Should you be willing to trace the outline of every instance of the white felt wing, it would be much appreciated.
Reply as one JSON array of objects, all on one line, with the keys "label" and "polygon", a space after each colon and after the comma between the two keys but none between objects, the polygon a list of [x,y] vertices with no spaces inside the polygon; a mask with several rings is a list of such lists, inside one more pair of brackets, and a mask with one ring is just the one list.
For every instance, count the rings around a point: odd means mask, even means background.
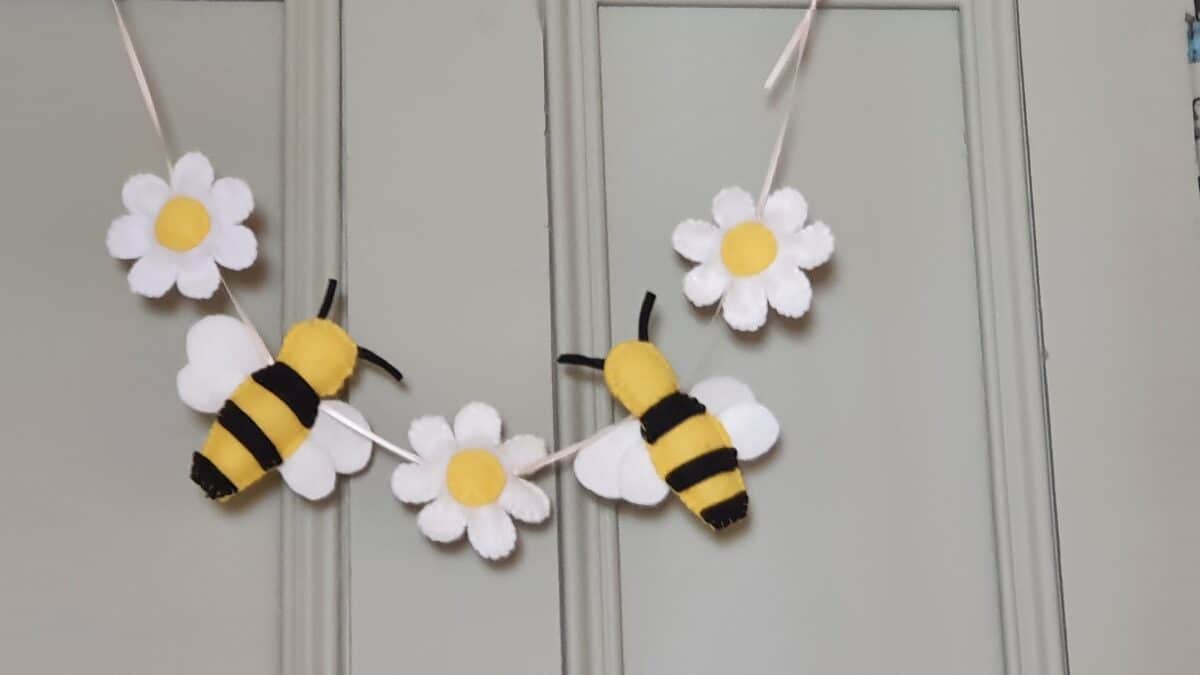
[{"label": "white felt wing", "polygon": [[597,437],[580,452],[574,463],[575,473],[582,485],[599,496],[611,499],[624,499],[636,504],[649,505],[658,503],[668,493],[668,487],[655,471],[649,459],[648,451],[640,430],[640,424],[637,419],[629,417],[606,430],[599,432]]},{"label": "white felt wing", "polygon": [[330,494],[333,490],[336,482],[336,471],[330,454],[315,444],[310,437],[287,459],[278,468],[284,480],[295,493],[309,500],[319,500]]},{"label": "white felt wing", "polygon": [[189,329],[186,340],[187,364],[177,374],[177,389],[182,402],[199,412],[216,413],[237,387],[252,373],[268,364],[260,352],[256,338],[241,321],[227,315],[212,315],[200,319]]},{"label": "white felt wing", "polygon": [[[371,457],[372,441],[341,423],[328,414],[319,412],[307,442],[315,445],[329,455],[337,472],[343,474],[355,473],[363,469]],[[325,400],[320,403],[320,410],[331,410],[352,421],[369,432],[370,427],[361,412],[343,401],[337,400]]]},{"label": "white felt wing", "polygon": [[698,399],[713,414],[721,421],[738,452],[739,460],[746,461],[755,459],[774,446],[778,439],[780,428],[778,420],[767,408],[756,401],[751,390],[746,384],[729,377],[714,377],[701,382],[692,389],[691,395]]}]

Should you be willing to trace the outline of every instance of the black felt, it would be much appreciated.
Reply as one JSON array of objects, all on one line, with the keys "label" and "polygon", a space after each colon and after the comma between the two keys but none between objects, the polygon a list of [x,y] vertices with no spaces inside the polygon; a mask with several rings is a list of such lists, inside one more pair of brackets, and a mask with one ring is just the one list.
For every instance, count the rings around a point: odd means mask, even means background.
[{"label": "black felt", "polygon": [[558,364],[581,366],[587,367],[602,371],[604,369],[605,359],[576,354],[562,354],[556,360]]},{"label": "black felt", "polygon": [[369,362],[381,368],[398,381],[403,381],[403,374],[385,359],[373,351],[360,345],[357,349],[358,351],[358,358]]},{"label": "black felt", "polygon": [[217,422],[223,427],[241,443],[253,456],[263,470],[267,471],[282,463],[282,458],[275,445],[260,428],[243,410],[230,400],[226,402],[218,414]]},{"label": "black felt", "polygon": [[702,510],[699,516],[715,530],[720,530],[745,518],[748,513],[748,493],[742,491],[729,498]]},{"label": "black felt", "polygon": [[649,322],[651,314],[656,297],[654,293],[647,291],[644,297],[640,313],[639,320],[638,339],[641,341],[649,341]]},{"label": "black felt", "polygon": [[337,279],[329,279],[324,297],[317,316],[323,319],[327,318],[331,310],[334,299],[337,286]]},{"label": "black felt", "polygon": [[205,457],[199,453],[194,453],[191,474],[191,480],[203,489],[207,496],[211,499],[217,499],[229,496],[237,492],[236,486]]},{"label": "black felt", "polygon": [[652,444],[672,429],[693,416],[705,413],[706,407],[696,399],[677,390],[662,399],[651,407],[641,417],[642,435],[648,444]]},{"label": "black felt", "polygon": [[681,492],[715,475],[737,469],[738,465],[736,449],[731,448],[722,448],[705,453],[690,460],[670,471],[665,479],[669,486],[676,492]]},{"label": "black felt", "polygon": [[299,373],[285,363],[277,362],[252,373],[252,379],[273,394],[287,405],[305,428],[311,428],[315,422],[320,402],[320,397]]}]

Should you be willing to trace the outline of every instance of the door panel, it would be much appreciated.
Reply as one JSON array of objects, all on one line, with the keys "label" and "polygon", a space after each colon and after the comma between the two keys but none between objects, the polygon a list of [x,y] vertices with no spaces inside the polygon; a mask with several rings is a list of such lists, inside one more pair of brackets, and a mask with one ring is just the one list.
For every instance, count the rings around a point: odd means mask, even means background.
[{"label": "door panel", "polygon": [[822,14],[798,98],[796,118],[779,182],[804,191],[814,217],[829,220],[840,245],[833,264],[813,275],[816,294],[813,312],[800,322],[773,317],[761,334],[739,335],[688,304],[679,287],[688,266],[670,250],[670,229],[685,217],[707,217],[711,197],[724,185],[758,188],[779,114],[764,107],[760,80],[800,15],[796,11],[764,9],[602,7],[599,21],[609,292],[613,342],[634,336],[638,299],[648,287],[662,295],[653,332],[688,384],[710,374],[734,374],[746,380],[783,421],[783,440],[773,455],[746,470],[753,515],[741,529],[714,536],[676,503],[656,511],[620,508],[620,580],[626,673],[778,673],[782,663],[797,671],[844,672],[1003,673],[973,231],[966,155],[958,18],[955,11],[829,10]]}]

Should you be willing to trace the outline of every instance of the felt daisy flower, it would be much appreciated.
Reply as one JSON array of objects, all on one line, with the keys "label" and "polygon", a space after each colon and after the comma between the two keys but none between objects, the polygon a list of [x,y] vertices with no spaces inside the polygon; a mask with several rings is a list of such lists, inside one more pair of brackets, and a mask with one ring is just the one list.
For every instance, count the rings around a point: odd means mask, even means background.
[{"label": "felt daisy flower", "polygon": [[834,241],[829,227],[820,221],[805,227],[808,214],[806,199],[797,191],[788,187],[775,191],[767,199],[761,215],[757,214],[754,198],[742,188],[726,188],[715,196],[712,210],[715,224],[700,220],[686,220],[675,228],[672,239],[675,250],[684,257],[698,264],[684,278],[684,294],[696,306],[707,306],[722,300],[723,317],[733,329],[754,332],[766,322],[768,304],[783,316],[797,318],[806,313],[811,304],[812,288],[803,270],[810,270],[826,262],[833,252]]},{"label": "felt daisy flower", "polygon": [[529,435],[515,436],[501,443],[501,419],[494,407],[475,401],[463,407],[454,418],[453,427],[443,417],[427,416],[413,420],[409,432],[410,445],[423,461],[399,466],[392,476],[392,491],[400,501],[413,504],[428,503],[417,516],[418,529],[431,540],[444,543],[458,540],[465,531],[471,544],[480,555],[489,560],[497,560],[510,554],[516,543],[516,532],[512,518],[533,524],[546,520],[550,511],[549,498],[539,487],[517,475],[515,471],[545,456],[547,451],[542,439]]},{"label": "felt daisy flower", "polygon": [[169,184],[157,175],[141,174],[131,177],[122,188],[122,201],[128,212],[113,221],[107,233],[106,242],[109,254],[118,259],[136,259],[128,275],[130,290],[146,297],[161,297],[175,284],[183,295],[199,299],[210,298],[221,282],[217,264],[233,270],[245,269],[255,262],[258,244],[254,235],[243,223],[253,210],[253,196],[245,180],[227,177],[214,181],[214,168],[204,155],[193,151],[180,158],[172,170]]}]

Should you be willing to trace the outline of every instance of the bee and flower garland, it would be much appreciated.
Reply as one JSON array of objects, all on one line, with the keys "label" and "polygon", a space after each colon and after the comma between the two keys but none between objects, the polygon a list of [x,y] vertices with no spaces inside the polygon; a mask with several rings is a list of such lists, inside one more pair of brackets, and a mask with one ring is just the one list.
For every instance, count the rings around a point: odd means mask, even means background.
[{"label": "bee and flower garland", "polygon": [[[688,510],[715,532],[746,518],[750,498],[739,463],[756,459],[777,444],[780,423],[743,382],[729,377],[708,377],[684,394],[672,365],[648,335],[655,295],[647,291],[640,311],[638,336],[613,346],[604,358],[564,353],[557,362],[599,370],[611,395],[630,413],[628,417],[567,448],[551,454],[541,437],[519,434],[504,438],[500,412],[484,402],[468,402],[450,421],[440,416],[419,417],[409,425],[409,451],[373,433],[361,412],[337,398],[361,361],[370,363],[400,380],[401,374],[388,360],[354,341],[346,331],[328,318],[337,290],[332,279],[315,317],[292,325],[274,357],[222,277],[220,269],[244,270],[257,260],[257,239],[245,223],[255,207],[248,183],[232,176],[218,179],[208,158],[194,151],[172,161],[155,105],[117,1],[111,0],[120,34],[147,110],[167,156],[168,177],[140,173],[127,180],[120,194],[126,213],[113,220],[105,236],[109,255],[133,262],[126,277],[132,293],[157,299],[176,287],[186,298],[207,299],[223,286],[239,316],[213,315],[197,320],[186,335],[186,363],[177,376],[177,393],[186,406],[215,417],[205,441],[192,457],[191,478],[211,500],[227,501],[276,469],[292,492],[313,501],[333,493],[338,477],[365,469],[376,445],[405,459],[394,471],[390,488],[401,503],[423,505],[416,518],[420,533],[440,544],[465,537],[482,557],[493,561],[508,556],[516,546],[515,520],[534,524],[548,519],[552,506],[545,492],[526,477],[574,455],[573,471],[582,485],[600,497],[646,506],[660,504],[672,491]],[[805,46],[818,4],[814,0],[765,83],[770,91],[790,59],[795,64],[789,101],[758,202],[743,188],[721,189],[712,202],[712,222],[690,218],[678,224],[670,237],[677,254],[696,264],[683,278],[684,297],[699,308],[718,304],[716,310],[735,331],[756,331],[766,323],[769,308],[790,319],[805,315],[811,305],[812,287],[804,272],[825,263],[833,253],[833,234],[823,222],[808,223],[807,200],[791,187],[770,192],[784,143]]]}]

